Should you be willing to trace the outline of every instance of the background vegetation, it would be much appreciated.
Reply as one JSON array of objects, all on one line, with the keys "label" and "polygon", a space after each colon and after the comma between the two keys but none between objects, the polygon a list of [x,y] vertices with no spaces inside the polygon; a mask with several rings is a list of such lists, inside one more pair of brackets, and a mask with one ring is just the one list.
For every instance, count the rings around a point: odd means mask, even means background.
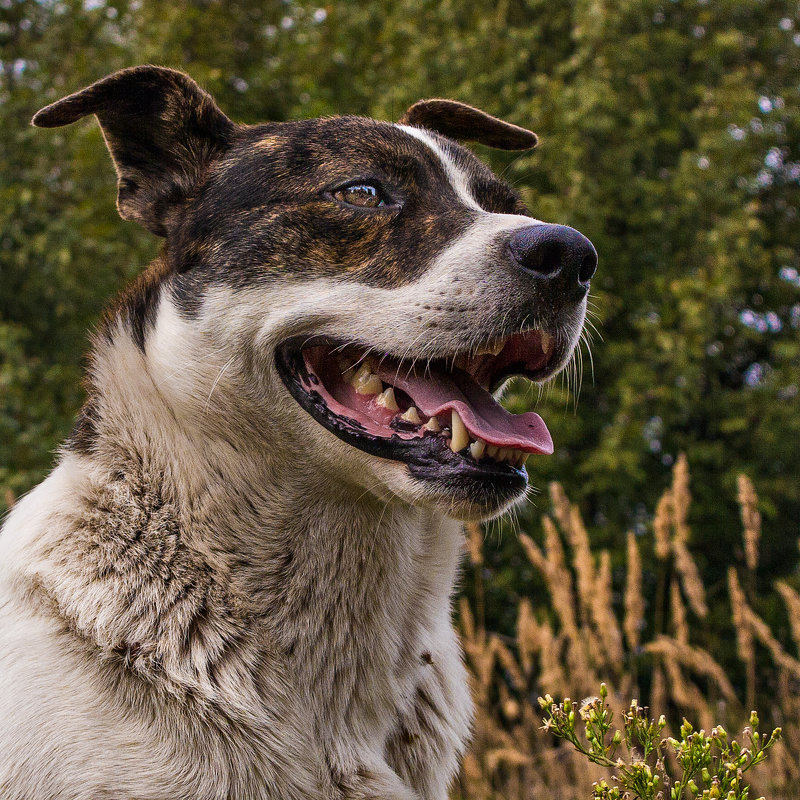
[{"label": "background vegetation", "polygon": [[[756,719],[747,710],[759,705],[764,730],[780,725],[783,734],[766,761],[744,777],[754,793],[709,791],[707,796],[731,799],[764,793],[771,800],[798,800],[800,793],[800,596],[786,581],[776,581],[771,591],[791,623],[785,645],[755,609],[761,534],[758,500],[749,479],[741,474],[737,482],[744,564],[728,566],[726,608],[734,628],[735,659],[722,667],[726,651],[713,639],[706,649],[697,643],[708,635],[710,614],[706,591],[697,566],[688,549],[691,498],[686,457],[680,455],[674,468],[672,484],[658,501],[654,523],[654,549],[649,556],[632,531],[627,536],[622,599],[614,597],[611,550],[593,547],[579,510],[570,503],[559,483],[550,484],[550,513],[542,517],[543,546],[523,532],[518,536],[528,563],[546,586],[546,603],[519,599],[513,637],[487,631],[484,621],[482,566],[484,562],[483,534],[479,526],[469,526],[470,560],[477,576],[475,598],[460,598],[460,623],[478,711],[475,738],[463,766],[453,800],[589,800],[600,780],[615,789],[614,771],[594,765],[565,742],[558,744],[547,730],[536,698],[545,692],[572,698],[580,732],[582,714],[595,705],[600,680],[610,688],[608,702],[619,726],[634,697],[649,706],[645,719],[664,717],[664,726],[654,739],[683,736],[689,728],[680,722],[688,718],[702,735],[711,736],[723,726],[733,738]],[[645,755],[639,743],[631,756],[621,747],[622,766],[646,763],[652,770],[680,780],[687,765],[668,753],[659,766],[657,753]],[[658,800],[699,798],[700,792],[685,790],[673,797],[662,785],[637,795]],[[656,575],[656,621],[649,624],[644,575]],[[687,775],[708,788],[710,779],[690,768]],[[598,788],[596,800],[610,796]]]},{"label": "background vegetation", "polygon": [[[96,125],[88,121],[57,131],[33,130],[28,121],[37,108],[118,68],[147,61],[184,69],[213,93],[229,116],[245,123],[347,112],[394,120],[419,97],[450,96],[537,130],[543,143],[532,154],[479,153],[519,189],[537,217],[574,225],[595,241],[602,262],[593,287],[593,368],[586,351],[579,403],[575,383],[557,382],[538,397],[521,389],[508,400],[518,411],[535,403],[553,432],[557,454],[528,462],[535,487],[558,479],[583,517],[603,576],[609,613],[622,614],[632,548],[641,553],[639,637],[626,648],[609,685],[660,697],[654,651],[641,648],[670,633],[675,575],[692,563],[696,581],[677,584],[686,605],[687,642],[716,660],[741,704],[771,697],[798,677],[776,667],[775,645],[796,658],[798,606],[788,606],[774,586],[799,589],[797,537],[800,517],[800,97],[800,12],[797,3],[768,0],[390,0],[368,3],[295,0],[0,0],[0,439],[0,487],[8,501],[45,475],[81,401],[80,364],[88,330],[109,297],[157,252],[156,239],[116,215],[114,173]],[[557,635],[562,622],[546,573],[505,529],[527,532],[534,544],[542,539],[540,518],[552,502],[541,494],[511,522],[491,528],[479,567],[467,573],[466,592],[480,607],[480,629],[515,638],[521,597]],[[659,549],[655,511],[680,451],[687,455],[694,497],[669,560]],[[754,611],[775,641],[742,661],[741,623],[731,606],[733,567]],[[740,536],[739,473],[749,476],[763,521],[757,570]],[[691,696],[714,708],[725,692],[708,673]],[[559,692],[554,665],[542,687],[541,691]],[[575,695],[575,671],[568,670],[562,687]]]}]

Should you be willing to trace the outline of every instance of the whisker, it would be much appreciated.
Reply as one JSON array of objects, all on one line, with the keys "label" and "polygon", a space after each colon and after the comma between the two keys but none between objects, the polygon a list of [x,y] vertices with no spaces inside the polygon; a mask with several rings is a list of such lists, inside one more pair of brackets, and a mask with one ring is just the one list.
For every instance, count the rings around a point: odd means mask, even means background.
[{"label": "whisker", "polygon": [[203,411],[203,414],[207,413],[212,395],[227,368],[232,364],[236,357],[234,353],[228,360],[219,371],[212,385],[205,403]]}]

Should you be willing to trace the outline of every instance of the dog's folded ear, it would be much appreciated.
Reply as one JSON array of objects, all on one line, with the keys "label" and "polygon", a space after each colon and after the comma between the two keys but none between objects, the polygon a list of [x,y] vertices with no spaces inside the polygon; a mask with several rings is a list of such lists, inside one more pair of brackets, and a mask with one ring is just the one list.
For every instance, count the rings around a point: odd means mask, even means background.
[{"label": "dog's folded ear", "polygon": [[508,150],[523,150],[535,147],[538,140],[536,134],[531,131],[497,118],[485,112],[460,102],[446,99],[430,99],[419,101],[411,106],[399,120],[400,124],[426,128],[456,140],[477,142],[494,148]]},{"label": "dog's folded ear", "polygon": [[118,174],[118,210],[123,218],[136,221],[157,235],[166,236],[175,209],[195,190],[209,164],[230,146],[236,127],[217,106],[212,97],[186,75],[174,70],[152,66],[139,66],[118,71],[85,88],[42,109],[33,117],[32,124],[41,127],[56,127],[70,124],[89,114],[96,114]]}]

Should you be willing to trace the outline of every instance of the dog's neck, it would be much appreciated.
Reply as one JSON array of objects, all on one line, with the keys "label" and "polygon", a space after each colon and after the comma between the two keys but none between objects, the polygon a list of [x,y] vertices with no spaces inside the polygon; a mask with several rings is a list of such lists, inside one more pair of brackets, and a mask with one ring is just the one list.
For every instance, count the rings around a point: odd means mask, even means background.
[{"label": "dog's neck", "polygon": [[[358,685],[373,693],[376,680],[388,699],[402,684],[404,671],[417,669],[430,641],[449,626],[449,602],[462,546],[461,526],[436,513],[415,508],[341,475],[330,475],[288,430],[279,440],[279,421],[257,418],[248,431],[241,410],[224,404],[243,400],[220,375],[228,355],[207,356],[206,370],[215,377],[214,398],[191,383],[193,365],[153,357],[156,347],[139,348],[121,328],[94,352],[93,377],[103,396],[93,398],[91,451],[67,456],[64,466],[81,471],[92,485],[84,491],[90,524],[76,537],[57,546],[75,564],[74,579],[85,587],[69,585],[64,596],[98,598],[71,611],[74,627],[96,638],[100,619],[104,620],[98,641],[112,642],[145,673],[152,663],[178,687],[197,689],[195,674],[207,674],[215,664],[186,664],[186,654],[200,658],[184,640],[188,631],[204,638],[203,657],[213,661],[215,649],[221,654],[232,639],[246,639],[304,665],[302,675],[309,697],[320,692],[341,702],[341,718],[371,713],[366,700],[360,701]],[[150,630],[130,607],[130,597],[156,579],[194,594],[188,608],[158,610]],[[114,547],[114,575],[97,558]],[[351,691],[341,691],[342,669],[352,673]]]}]

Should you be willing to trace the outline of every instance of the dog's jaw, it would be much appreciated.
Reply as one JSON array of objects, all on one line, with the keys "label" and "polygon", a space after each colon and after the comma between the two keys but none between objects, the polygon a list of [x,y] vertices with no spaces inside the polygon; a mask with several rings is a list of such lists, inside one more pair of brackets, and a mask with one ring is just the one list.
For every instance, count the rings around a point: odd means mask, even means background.
[{"label": "dog's jaw", "polygon": [[[236,438],[261,450],[266,461],[281,460],[286,469],[317,472],[318,479],[337,494],[340,483],[350,483],[391,501],[439,509],[464,520],[494,517],[525,496],[525,477],[502,488],[478,481],[453,479],[433,466],[421,474],[404,463],[368,454],[332,436],[292,399],[275,366],[281,345],[289,340],[310,341],[320,336],[339,341],[360,341],[380,353],[411,357],[420,363],[514,333],[515,319],[556,331],[559,343],[551,373],[565,364],[578,338],[585,311],[585,301],[549,317],[546,309],[536,317],[526,313],[527,296],[509,297],[507,283],[511,278],[502,262],[495,263],[497,236],[531,225],[528,217],[484,213],[438,257],[421,279],[398,288],[374,287],[351,281],[331,279],[297,280],[243,289],[220,286],[208,288],[199,310],[191,318],[179,312],[172,299],[169,285],[163,286],[155,324],[146,344],[146,369],[177,418],[197,427],[197,432]],[[286,460],[285,453],[303,454]]]}]

